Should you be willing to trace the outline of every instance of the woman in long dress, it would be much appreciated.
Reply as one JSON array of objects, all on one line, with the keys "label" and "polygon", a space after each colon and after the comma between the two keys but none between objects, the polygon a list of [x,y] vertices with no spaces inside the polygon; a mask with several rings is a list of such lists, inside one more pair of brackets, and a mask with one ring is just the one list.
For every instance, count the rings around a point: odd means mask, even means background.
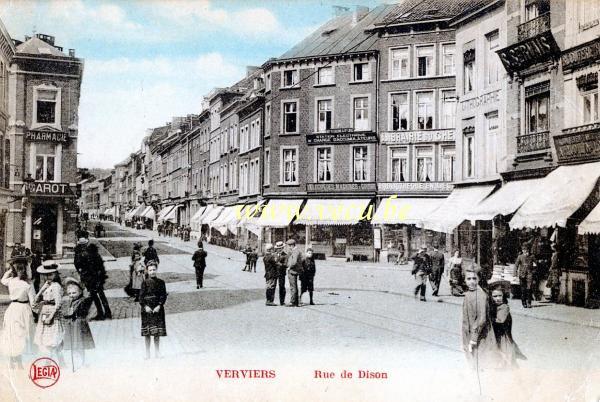
[{"label": "woman in long dress", "polygon": [[63,292],[60,276],[58,272],[58,265],[49,261],[45,261],[37,270],[41,275],[41,279],[44,283],[35,298],[36,305],[41,306],[34,341],[41,351],[56,356],[60,365],[64,365],[64,359],[62,354],[62,350],[64,335],[64,326],[61,317],[61,307]]},{"label": "woman in long dress", "polygon": [[462,259],[458,250],[456,250],[453,256],[449,259],[448,266],[449,278],[449,282],[451,289],[451,294],[454,296],[463,296],[464,288],[464,282],[462,266]]},{"label": "woman in long dress", "polygon": [[4,315],[2,332],[0,334],[0,350],[3,355],[10,357],[10,364],[11,370],[16,365],[19,369],[23,369],[22,362],[22,355],[30,344],[32,336],[33,324],[32,305],[35,297],[32,285],[27,282],[27,265],[28,261],[26,256],[17,256],[10,260],[11,268],[5,272],[1,280],[3,285],[8,287],[9,295],[11,302]]}]

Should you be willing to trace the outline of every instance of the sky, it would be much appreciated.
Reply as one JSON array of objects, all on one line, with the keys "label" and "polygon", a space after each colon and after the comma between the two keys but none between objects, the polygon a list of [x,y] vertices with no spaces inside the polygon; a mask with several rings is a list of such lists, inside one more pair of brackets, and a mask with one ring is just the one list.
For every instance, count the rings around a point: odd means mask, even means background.
[{"label": "sky", "polygon": [[261,65],[269,58],[279,56],[333,16],[333,5],[353,7],[357,4],[374,7],[383,2],[379,0],[273,0],[254,1],[232,0],[143,0],[116,1],[0,0],[0,17],[13,38],[23,40],[24,36],[39,33],[55,36],[57,45],[67,49],[74,48],[77,56],[85,60],[79,115],[78,166],[92,168],[110,168],[139,148],[147,128],[161,126],[175,116],[199,113],[202,97],[215,87],[229,86],[244,77],[247,65]]}]

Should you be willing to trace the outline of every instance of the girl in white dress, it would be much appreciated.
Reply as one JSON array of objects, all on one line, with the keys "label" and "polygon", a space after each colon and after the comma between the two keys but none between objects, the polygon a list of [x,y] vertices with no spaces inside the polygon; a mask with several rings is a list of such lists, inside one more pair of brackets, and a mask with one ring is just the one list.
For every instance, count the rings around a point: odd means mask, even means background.
[{"label": "girl in white dress", "polygon": [[64,326],[61,317],[61,312],[60,308],[63,295],[63,290],[57,264],[50,261],[45,261],[42,266],[37,268],[37,272],[41,274],[41,281],[44,283],[35,297],[36,305],[41,306],[39,317],[34,339],[35,344],[39,347],[41,351],[51,355],[55,355],[58,360],[59,365],[64,365],[64,359],[62,353],[64,334]]}]

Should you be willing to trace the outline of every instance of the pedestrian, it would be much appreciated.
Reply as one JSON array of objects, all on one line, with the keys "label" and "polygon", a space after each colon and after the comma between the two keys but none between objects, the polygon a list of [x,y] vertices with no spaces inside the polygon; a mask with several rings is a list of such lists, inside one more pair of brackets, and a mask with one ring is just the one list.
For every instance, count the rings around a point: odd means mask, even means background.
[{"label": "pedestrian", "polygon": [[438,250],[438,244],[434,242],[433,247],[433,251],[430,256],[431,262],[431,274],[429,275],[429,279],[432,286],[432,296],[438,296],[438,294],[442,276],[444,272],[445,261],[444,260],[444,254]]},{"label": "pedestrian", "polygon": [[196,275],[197,289],[198,289],[203,287],[203,277],[206,266],[206,262],[207,252],[203,249],[203,245],[202,241],[198,241],[198,248],[193,255],[192,258]]},{"label": "pedestrian", "polygon": [[165,282],[156,276],[158,267],[156,261],[152,261],[147,265],[148,277],[142,284],[139,301],[141,306],[141,335],[145,337],[146,355],[146,359],[150,359],[150,348],[151,338],[154,338],[155,357],[158,358],[162,357],[159,350],[160,336],[167,336],[165,314],[164,307],[167,297]]},{"label": "pedestrian", "polygon": [[145,267],[143,263],[142,264],[141,246],[139,243],[135,243],[131,258],[130,271],[130,292],[133,297],[135,302],[139,301],[138,300],[142,282],[145,278]]},{"label": "pedestrian", "polygon": [[314,278],[316,274],[316,267],[314,259],[313,252],[312,248],[308,248],[303,262],[303,270],[300,276],[301,288],[300,301],[303,295],[307,290],[309,294],[310,305],[314,305],[313,297],[314,285]]},{"label": "pedestrian", "polygon": [[492,304],[491,311],[491,320],[501,358],[502,366],[508,368],[517,368],[516,359],[526,359],[515,342],[512,336],[512,318],[510,313],[510,309],[508,305],[507,293],[503,287],[511,284],[507,282],[501,281],[490,284]]},{"label": "pedestrian", "polygon": [[[35,295],[39,291],[40,281],[40,275],[37,271],[37,267],[42,266],[42,256],[40,251],[36,251],[32,256],[30,266],[30,270],[33,282],[34,292]],[[34,319],[36,314],[34,311]]]},{"label": "pedestrian", "polygon": [[426,288],[427,278],[431,270],[431,262],[430,257],[426,254],[427,248],[424,244],[420,249],[418,253],[411,258],[414,263],[411,273],[415,278],[417,284],[414,290],[415,297],[420,293],[420,301],[426,301]]},{"label": "pedestrian", "polygon": [[298,248],[295,239],[289,239],[286,243],[288,247],[288,255],[286,263],[287,267],[287,273],[291,294],[290,303],[287,307],[299,307],[298,279],[298,276],[302,273],[303,267],[303,257],[302,253]]},{"label": "pedestrian", "polygon": [[278,265],[276,260],[277,256],[274,252],[273,245],[269,243],[265,245],[265,254],[263,258],[264,269],[265,273],[264,277],[266,281],[266,300],[265,305],[269,306],[273,306],[277,305],[274,302],[275,290],[279,274],[278,273]]},{"label": "pedestrian", "polygon": [[532,298],[533,284],[535,273],[535,266],[534,257],[529,252],[529,248],[526,244],[522,244],[522,253],[517,258],[515,265],[520,284],[521,292],[521,301],[524,308],[531,308]]},{"label": "pedestrian", "polygon": [[144,256],[144,263],[147,267],[149,261],[155,261],[158,265],[160,262],[156,249],[154,247],[154,240],[150,239],[148,242],[148,246],[144,252],[143,254]]},{"label": "pedestrian", "polygon": [[60,266],[52,261],[44,261],[42,265],[36,269],[41,275],[43,285],[35,297],[35,307],[40,306],[39,317],[34,338],[34,342],[44,354],[57,358],[59,365],[63,366],[65,362],[62,353],[64,334],[64,326],[61,317],[61,307],[63,290],[60,276],[58,272]]},{"label": "pedestrian", "polygon": [[448,263],[449,267],[449,283],[451,288],[451,292],[452,296],[460,297],[464,296],[465,285],[464,284],[464,278],[462,266],[462,259],[459,250],[455,250],[454,255],[450,259]]},{"label": "pedestrian", "polygon": [[277,241],[275,245],[275,261],[277,268],[277,280],[276,282],[279,287],[279,300],[281,306],[285,305],[285,299],[286,293],[285,282],[287,266],[286,263],[287,259],[287,255],[284,249],[284,243],[281,241]]},{"label": "pedestrian", "polygon": [[88,245],[87,252],[87,260],[85,265],[85,269],[81,271],[81,280],[87,290],[88,290],[96,308],[96,315],[90,320],[97,320],[112,319],[112,313],[107,299],[104,293],[104,286],[107,276],[102,257],[99,254],[97,245],[92,243]]},{"label": "pedestrian", "polygon": [[253,272],[256,273],[256,266],[258,258],[258,254],[256,248],[252,249],[251,250],[249,256],[249,272]]},{"label": "pedestrian", "polygon": [[245,255],[246,259],[244,269],[243,267],[242,271],[246,271],[250,272],[251,270],[251,255],[252,249],[249,244],[242,252]]},{"label": "pedestrian", "polygon": [[562,273],[559,264],[559,260],[558,251],[556,243],[552,243],[551,247],[552,251],[552,256],[551,256],[549,272],[546,287],[550,289],[550,300],[553,302],[557,302],[560,291],[560,280]]},{"label": "pedestrian", "polygon": [[405,247],[402,240],[400,240],[398,244],[398,253],[397,264],[402,264],[402,265],[406,264],[405,253]]},{"label": "pedestrian", "polygon": [[499,356],[496,338],[492,326],[490,314],[490,306],[488,295],[479,285],[479,272],[476,272],[473,266],[466,271],[466,278],[467,290],[463,301],[462,324],[462,339],[463,349],[466,355],[467,360],[472,368],[478,370],[481,368],[497,368],[500,356]]},{"label": "pedestrian", "polygon": [[91,330],[87,321],[89,310],[93,301],[91,297],[84,297],[83,292],[83,285],[74,278],[69,277],[65,279],[65,286],[67,295],[63,299],[61,306],[65,328],[64,349],[70,350],[79,357],[81,361],[81,365],[85,365],[85,350],[94,349],[95,345]]},{"label": "pedestrian", "polygon": [[10,267],[4,274],[0,282],[8,288],[10,303],[4,314],[2,331],[0,333],[0,354],[10,357],[10,368],[14,370],[15,366],[23,370],[22,359],[22,355],[30,345],[34,323],[33,319],[32,308],[35,298],[33,287],[28,281],[27,274],[27,257],[24,255],[12,257],[9,261]]},{"label": "pedestrian", "polygon": [[159,237],[162,235],[162,230],[163,228],[161,223],[160,222],[157,226],[157,230]]},{"label": "pedestrian", "polygon": [[87,254],[88,240],[87,238],[82,237],[78,239],[78,240],[76,245],[74,249],[74,265],[76,270],[78,274],[81,274],[82,267],[85,262],[87,258]]}]

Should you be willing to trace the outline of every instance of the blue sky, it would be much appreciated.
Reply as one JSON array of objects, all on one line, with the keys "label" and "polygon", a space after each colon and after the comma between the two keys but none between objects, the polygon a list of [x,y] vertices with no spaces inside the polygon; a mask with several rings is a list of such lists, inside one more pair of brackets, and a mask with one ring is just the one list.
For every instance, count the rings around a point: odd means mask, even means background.
[{"label": "blue sky", "polygon": [[350,0],[226,1],[204,0],[88,1],[82,0],[60,1],[1,0],[0,16],[13,38],[20,39],[35,32],[56,36],[56,45],[76,49],[77,56],[85,59],[79,118],[79,165],[83,167],[110,167],[138,149],[146,129],[164,124],[173,116],[199,112],[202,97],[214,87],[229,86],[244,76],[246,65],[260,65],[270,57],[277,57],[331,17],[333,5],[352,7],[357,4],[373,7],[384,2],[376,0]]}]

